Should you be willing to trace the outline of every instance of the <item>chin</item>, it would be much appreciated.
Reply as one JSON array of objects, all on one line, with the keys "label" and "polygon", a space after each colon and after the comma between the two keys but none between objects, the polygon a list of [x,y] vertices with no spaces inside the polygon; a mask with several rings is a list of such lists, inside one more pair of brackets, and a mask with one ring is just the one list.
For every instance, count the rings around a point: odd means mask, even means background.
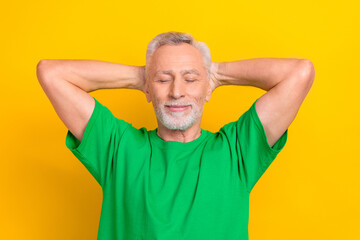
[{"label": "chin", "polygon": [[202,114],[198,111],[203,109],[199,109],[196,105],[195,107],[192,106],[188,112],[172,112],[163,105],[157,105],[159,106],[154,109],[157,118],[159,122],[161,122],[163,126],[170,130],[179,130],[183,131],[186,130],[191,127],[198,121]]}]

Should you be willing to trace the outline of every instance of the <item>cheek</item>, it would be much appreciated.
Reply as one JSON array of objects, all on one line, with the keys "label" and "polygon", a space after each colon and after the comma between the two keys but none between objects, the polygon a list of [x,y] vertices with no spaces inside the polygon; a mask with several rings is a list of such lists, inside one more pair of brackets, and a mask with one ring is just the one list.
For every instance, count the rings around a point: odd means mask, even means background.
[{"label": "cheek", "polygon": [[206,96],[201,93],[197,93],[196,95],[191,95],[191,101],[200,106],[205,102],[205,100]]},{"label": "cheek", "polygon": [[189,95],[194,97],[192,98],[195,99],[197,102],[202,103],[202,102],[206,97],[207,93],[206,89],[202,88],[201,89],[197,88],[191,88],[189,91]]},{"label": "cheek", "polygon": [[150,94],[150,95],[153,100],[153,101],[160,102],[165,100],[167,95],[166,88],[164,87],[162,88],[152,88]]},{"label": "cheek", "polygon": [[195,98],[195,100],[198,105],[202,105],[205,101],[205,96],[200,96],[202,97]]}]

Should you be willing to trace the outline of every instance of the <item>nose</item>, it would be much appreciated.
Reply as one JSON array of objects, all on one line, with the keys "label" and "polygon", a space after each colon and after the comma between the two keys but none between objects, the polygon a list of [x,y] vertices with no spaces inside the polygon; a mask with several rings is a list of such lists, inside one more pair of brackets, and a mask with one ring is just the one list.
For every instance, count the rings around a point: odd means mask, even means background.
[{"label": "nose", "polygon": [[184,84],[181,79],[177,78],[175,78],[170,87],[170,89],[169,94],[171,98],[177,99],[185,96],[185,88]]}]

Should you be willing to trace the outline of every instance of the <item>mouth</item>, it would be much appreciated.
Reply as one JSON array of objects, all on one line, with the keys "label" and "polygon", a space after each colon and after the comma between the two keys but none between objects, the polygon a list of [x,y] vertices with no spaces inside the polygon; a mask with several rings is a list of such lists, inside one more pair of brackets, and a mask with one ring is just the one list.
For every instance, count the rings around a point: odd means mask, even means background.
[{"label": "mouth", "polygon": [[191,106],[189,105],[166,105],[164,106],[168,108],[172,111],[175,112],[179,112],[184,111],[189,107]]}]

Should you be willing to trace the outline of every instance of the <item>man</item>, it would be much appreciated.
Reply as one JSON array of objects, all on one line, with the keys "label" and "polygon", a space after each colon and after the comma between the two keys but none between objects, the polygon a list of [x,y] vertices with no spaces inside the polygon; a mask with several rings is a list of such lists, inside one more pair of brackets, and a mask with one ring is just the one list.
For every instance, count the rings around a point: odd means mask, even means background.
[{"label": "man", "polygon": [[[37,67],[37,74],[41,85],[59,116],[69,130],[66,137],[66,145],[84,165],[99,183],[103,191],[103,202],[98,235],[98,239],[168,239],[205,240],[216,239],[248,239],[249,193],[286,143],[289,126],[294,119],[314,80],[314,67],[308,59],[285,59],[263,58],[219,63],[211,62],[209,50],[205,43],[197,42],[189,33],[169,32],[157,35],[148,45],[146,66],[134,66],[91,60],[41,60]],[[205,101],[209,101],[212,92],[221,85],[236,85],[253,86],[266,90],[237,121],[226,124],[216,133],[201,129],[200,124]],[[159,127],[150,131],[145,128],[135,129],[131,124],[117,118],[88,92],[106,88],[123,88],[138,89],[145,93],[148,102],[152,102]]]}]

